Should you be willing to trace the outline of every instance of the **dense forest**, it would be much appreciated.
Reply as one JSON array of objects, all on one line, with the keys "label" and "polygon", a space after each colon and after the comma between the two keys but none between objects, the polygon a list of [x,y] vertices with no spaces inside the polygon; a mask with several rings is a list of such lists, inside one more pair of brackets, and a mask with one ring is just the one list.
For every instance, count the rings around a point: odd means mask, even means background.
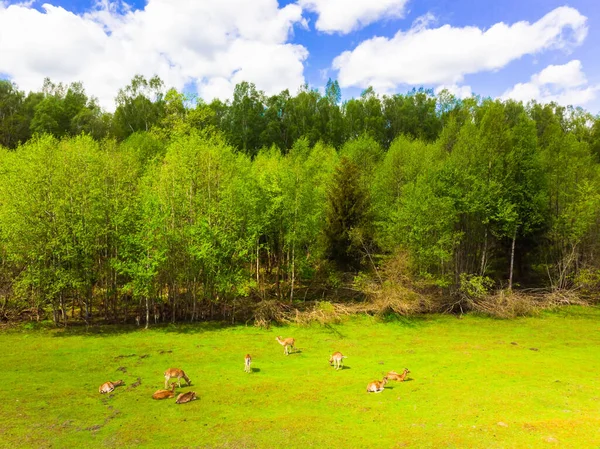
[{"label": "dense forest", "polygon": [[78,82],[67,86],[46,81],[41,92],[24,93],[9,81],[0,81],[0,318],[52,319],[58,324],[76,321],[134,322],[142,324],[216,318],[234,321],[268,317],[277,311],[312,306],[325,312],[332,302],[362,304],[379,301],[398,313],[466,309],[518,292],[571,294],[593,300],[600,291],[600,119],[583,110],[551,104],[524,103],[479,98],[457,99],[445,91],[414,90],[404,95],[379,95],[369,87],[360,97],[342,102],[338,83],[330,80],[323,93],[304,86],[293,96],[287,91],[269,97],[249,83],[237,84],[232,100],[207,102],[166,87],[160,79],[137,76],[117,94],[114,114],[103,111]]}]

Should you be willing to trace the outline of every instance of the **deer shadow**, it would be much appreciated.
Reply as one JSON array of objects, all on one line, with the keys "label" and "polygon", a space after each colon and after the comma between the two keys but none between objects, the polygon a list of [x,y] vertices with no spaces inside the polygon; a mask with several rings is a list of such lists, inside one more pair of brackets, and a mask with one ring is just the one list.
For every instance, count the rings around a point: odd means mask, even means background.
[{"label": "deer shadow", "polygon": [[251,368],[251,373],[260,373],[261,371],[261,369],[259,368]]}]

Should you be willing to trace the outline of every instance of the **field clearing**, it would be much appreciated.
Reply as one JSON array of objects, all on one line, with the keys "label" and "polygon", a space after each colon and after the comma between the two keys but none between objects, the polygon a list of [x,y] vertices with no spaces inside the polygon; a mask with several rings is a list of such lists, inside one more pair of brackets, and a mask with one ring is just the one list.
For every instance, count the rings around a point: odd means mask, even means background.
[{"label": "field clearing", "polygon": [[[306,447],[439,448],[600,447],[600,308],[571,307],[529,318],[498,320],[472,315],[462,317],[436,315],[383,322],[362,315],[333,326],[283,327],[265,330],[252,327],[222,327],[212,323],[158,327],[145,330],[129,327],[46,329],[14,329],[0,332],[0,345],[4,352],[0,365],[4,381],[0,387],[0,447],[97,447],[302,448]],[[164,387],[163,371],[170,367],[183,368],[192,380],[192,387],[177,388],[176,392],[196,391],[200,400],[178,406],[173,400],[152,401],[151,394]],[[366,384],[390,370],[400,371],[406,367],[411,371],[408,382],[391,382],[381,394],[366,394]],[[275,336],[295,337],[298,351],[286,357]],[[336,350],[347,356],[344,370],[336,371],[328,365],[329,355]],[[100,383],[123,379],[126,385],[105,396],[98,393]],[[253,355],[252,374],[244,373],[244,354]]]}]

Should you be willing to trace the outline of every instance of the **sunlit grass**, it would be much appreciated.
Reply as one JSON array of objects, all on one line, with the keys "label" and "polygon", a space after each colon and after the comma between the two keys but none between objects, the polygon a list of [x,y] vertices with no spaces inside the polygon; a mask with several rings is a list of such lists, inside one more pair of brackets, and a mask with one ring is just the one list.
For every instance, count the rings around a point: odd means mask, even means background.
[{"label": "sunlit grass", "polygon": [[[400,447],[431,448],[598,447],[600,436],[600,309],[574,307],[532,318],[503,321],[474,316],[437,316],[381,322],[368,317],[356,317],[340,325],[262,329],[250,327],[219,327],[214,324],[184,325],[143,330],[115,327],[11,331],[0,334],[2,361],[0,447],[300,447]],[[164,387],[163,371],[171,366],[183,368],[192,380],[192,387],[177,388],[177,392],[196,391],[200,400],[178,406],[173,399],[158,401],[150,399],[153,392]],[[409,382],[390,383],[381,394],[366,394],[367,382],[381,378],[384,371],[410,368]],[[296,337],[297,352],[287,357],[275,339],[277,335]],[[332,351],[340,351],[347,356],[344,370],[336,371],[327,364]],[[98,386],[109,379],[127,382],[109,395],[98,395]],[[253,355],[252,374],[244,374],[244,354]],[[142,385],[131,388],[139,377]]]}]

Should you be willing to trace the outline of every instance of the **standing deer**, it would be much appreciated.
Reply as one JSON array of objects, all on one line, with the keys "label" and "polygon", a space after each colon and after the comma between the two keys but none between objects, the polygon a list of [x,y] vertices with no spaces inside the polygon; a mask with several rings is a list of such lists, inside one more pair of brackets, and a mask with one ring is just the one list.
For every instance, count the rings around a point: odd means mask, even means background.
[{"label": "standing deer", "polygon": [[388,381],[388,380],[387,376],[384,376],[382,381],[376,381],[370,382],[367,386],[367,392],[372,392],[379,393],[383,391],[385,386]]},{"label": "standing deer", "polygon": [[394,371],[390,371],[386,376],[389,380],[393,380],[397,381],[402,382],[406,379],[407,375],[411,372],[406,368],[405,368],[402,373],[403,374],[400,374]]},{"label": "standing deer", "polygon": [[250,367],[252,360],[252,359],[249,353],[245,357],[245,372],[250,373],[251,371],[251,367]]},{"label": "standing deer", "polygon": [[342,370],[343,368],[343,359],[348,358],[345,356],[340,352],[336,352],[331,355],[331,356],[329,360],[329,364],[335,366],[336,370],[340,369],[340,366]]},{"label": "standing deer", "polygon": [[188,392],[179,394],[176,400],[176,403],[179,404],[186,403],[191,401],[197,399],[196,394],[195,392],[192,391]]},{"label": "standing deer", "polygon": [[157,399],[158,400],[162,399],[173,398],[175,395],[175,388],[177,384],[178,383],[174,382],[171,385],[171,390],[157,390],[152,396],[153,399]]},{"label": "standing deer", "polygon": [[170,378],[177,378],[179,388],[180,387],[181,389],[181,378],[184,378],[187,383],[188,387],[189,386],[191,385],[191,381],[187,376],[183,370],[176,368],[170,368],[165,371],[164,375],[165,379],[165,389],[167,389],[168,382]]},{"label": "standing deer", "polygon": [[295,339],[290,337],[290,338],[283,339],[281,338],[283,337],[280,336],[276,337],[277,342],[283,346],[284,346],[284,354],[289,356],[289,352],[288,347],[290,347],[295,350]]},{"label": "standing deer", "polygon": [[110,381],[106,382],[99,387],[99,393],[103,394],[112,392],[115,388],[115,387],[119,386],[124,385],[124,381],[122,380],[117,380],[119,381],[112,382]]}]

